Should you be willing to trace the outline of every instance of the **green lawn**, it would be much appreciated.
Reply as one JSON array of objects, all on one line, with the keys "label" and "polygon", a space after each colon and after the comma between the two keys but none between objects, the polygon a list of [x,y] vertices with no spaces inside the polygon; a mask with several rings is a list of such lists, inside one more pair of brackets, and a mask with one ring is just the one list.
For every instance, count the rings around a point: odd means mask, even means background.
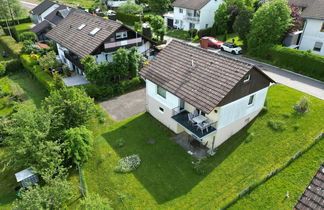
[{"label": "green lawn", "polygon": [[[17,95],[20,95],[25,101],[22,103],[27,104],[34,104],[39,107],[41,101],[46,95],[46,91],[43,90],[43,88],[37,81],[30,78],[29,74],[22,72],[20,72],[13,75],[0,78],[0,85],[3,91]],[[14,188],[18,185],[15,179],[14,174],[23,169],[12,164],[12,158],[7,151],[5,147],[0,147],[0,209],[11,209],[10,206],[12,202],[16,197],[15,195]],[[0,98],[0,117],[10,114],[13,110],[13,107],[5,105],[9,99],[9,97]]]},{"label": "green lawn", "polygon": [[[319,99],[309,96],[310,102],[310,112],[302,116],[294,113],[291,106],[305,94],[281,85],[275,85],[270,88],[268,95],[268,112],[260,116],[246,127],[219,147],[216,155],[201,163],[200,168],[204,173],[198,175],[193,169],[192,158],[181,148],[170,140],[171,132],[148,114],[142,114],[122,122],[116,123],[109,121],[104,125],[92,125],[96,138],[94,156],[84,167],[88,187],[90,192],[96,192],[102,196],[110,198],[115,208],[144,209],[171,208],[176,209],[183,208],[210,209],[224,206],[233,199],[248,186],[260,180],[273,170],[280,167],[296,153],[311,143],[316,136],[323,131],[324,117],[324,102]],[[117,174],[113,171],[115,166],[120,158],[132,154],[139,154],[142,160],[142,164],[134,173],[126,174]],[[281,121],[285,123],[285,130],[281,132],[272,130],[268,125],[269,120]],[[153,139],[157,142],[152,145],[145,143],[148,139]],[[125,143],[123,147],[118,146],[121,141]],[[254,133],[253,137],[247,138],[250,133]],[[310,177],[304,177],[305,181]]]},{"label": "green lawn", "polygon": [[172,37],[183,40],[188,40],[190,37],[189,33],[187,31],[179,30],[171,29],[167,29],[166,35]]},{"label": "green lawn", "polygon": [[[292,164],[262,185],[233,205],[230,209],[293,209],[293,208],[301,196],[303,192],[309,184],[311,180],[320,166],[324,161],[324,154],[323,150],[324,146],[324,140],[322,139],[321,141],[304,154]],[[289,194],[289,198],[285,198],[287,191]]]}]

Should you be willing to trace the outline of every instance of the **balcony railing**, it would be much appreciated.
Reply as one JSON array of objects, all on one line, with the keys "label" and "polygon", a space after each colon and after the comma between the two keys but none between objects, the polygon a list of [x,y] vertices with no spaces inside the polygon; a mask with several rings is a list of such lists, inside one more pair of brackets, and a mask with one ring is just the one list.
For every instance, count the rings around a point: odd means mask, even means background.
[{"label": "balcony railing", "polygon": [[126,40],[120,41],[115,42],[107,43],[104,44],[105,49],[117,48],[122,46],[133,45],[138,43],[142,43],[142,39],[141,37],[139,38],[130,39]]},{"label": "balcony railing", "polygon": [[196,16],[194,16],[186,15],[185,18],[185,20],[191,22],[195,23],[199,23],[200,21],[200,17]]},{"label": "balcony railing", "polygon": [[205,137],[210,135],[216,132],[216,126],[217,122],[212,122],[209,127],[205,129],[202,132],[198,127],[198,126],[193,124],[189,121],[188,116],[189,112],[183,109],[179,109],[179,107],[177,107],[173,109],[173,114],[172,119],[176,121],[177,123],[188,131],[189,131],[191,135],[195,137],[197,139],[201,140]]}]

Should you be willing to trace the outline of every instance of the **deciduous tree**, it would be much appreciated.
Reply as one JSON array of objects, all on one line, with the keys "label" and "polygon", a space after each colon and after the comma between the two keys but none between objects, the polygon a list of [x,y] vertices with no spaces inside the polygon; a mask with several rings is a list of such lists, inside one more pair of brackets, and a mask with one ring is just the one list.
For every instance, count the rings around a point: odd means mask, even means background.
[{"label": "deciduous tree", "polygon": [[244,46],[247,42],[247,34],[249,33],[251,26],[251,20],[253,17],[253,11],[249,9],[245,8],[241,10],[234,23],[233,28],[236,33],[238,33],[240,39],[243,40],[244,44]]}]

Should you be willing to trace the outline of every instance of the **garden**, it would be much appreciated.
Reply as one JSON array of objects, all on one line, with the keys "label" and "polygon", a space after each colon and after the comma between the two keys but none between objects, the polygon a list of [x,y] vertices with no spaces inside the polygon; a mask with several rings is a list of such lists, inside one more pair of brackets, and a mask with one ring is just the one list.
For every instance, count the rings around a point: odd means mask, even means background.
[{"label": "garden", "polygon": [[[309,102],[309,111],[304,114],[299,114],[293,109],[293,105],[305,94],[281,85],[275,85],[270,88],[267,99],[267,109],[254,121],[219,147],[215,156],[201,161],[195,160],[170,139],[174,134],[146,113],[118,123],[108,120],[102,125],[94,124],[90,125],[95,137],[93,157],[84,166],[85,176],[89,193],[96,193],[111,200],[113,207],[138,208],[205,208],[224,207],[237,198],[238,195],[248,187],[263,180],[274,170],[280,168],[288,162],[292,156],[313,143],[315,138],[324,130],[319,125],[323,125],[323,101],[307,95]],[[138,155],[140,159],[140,166],[132,173],[121,174],[114,171],[121,158],[131,155]],[[296,195],[303,191],[301,187],[305,187],[309,184],[305,181],[298,188],[293,188],[289,193]],[[298,196],[292,196],[286,204],[285,208],[291,208]],[[285,199],[285,194],[277,194],[273,192],[272,196],[278,199]],[[312,172],[301,174],[307,180]],[[319,166],[313,161],[312,166],[313,170]],[[154,140],[155,144],[149,144],[147,140]],[[307,152],[298,160],[302,162]]]}]

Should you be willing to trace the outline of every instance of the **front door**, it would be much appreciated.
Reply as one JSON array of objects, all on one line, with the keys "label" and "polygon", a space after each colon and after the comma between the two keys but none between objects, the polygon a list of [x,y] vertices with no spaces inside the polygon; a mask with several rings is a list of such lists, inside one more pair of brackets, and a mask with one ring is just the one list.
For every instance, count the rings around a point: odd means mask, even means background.
[{"label": "front door", "polygon": [[167,20],[167,24],[168,28],[173,28],[173,19],[168,18]]}]

